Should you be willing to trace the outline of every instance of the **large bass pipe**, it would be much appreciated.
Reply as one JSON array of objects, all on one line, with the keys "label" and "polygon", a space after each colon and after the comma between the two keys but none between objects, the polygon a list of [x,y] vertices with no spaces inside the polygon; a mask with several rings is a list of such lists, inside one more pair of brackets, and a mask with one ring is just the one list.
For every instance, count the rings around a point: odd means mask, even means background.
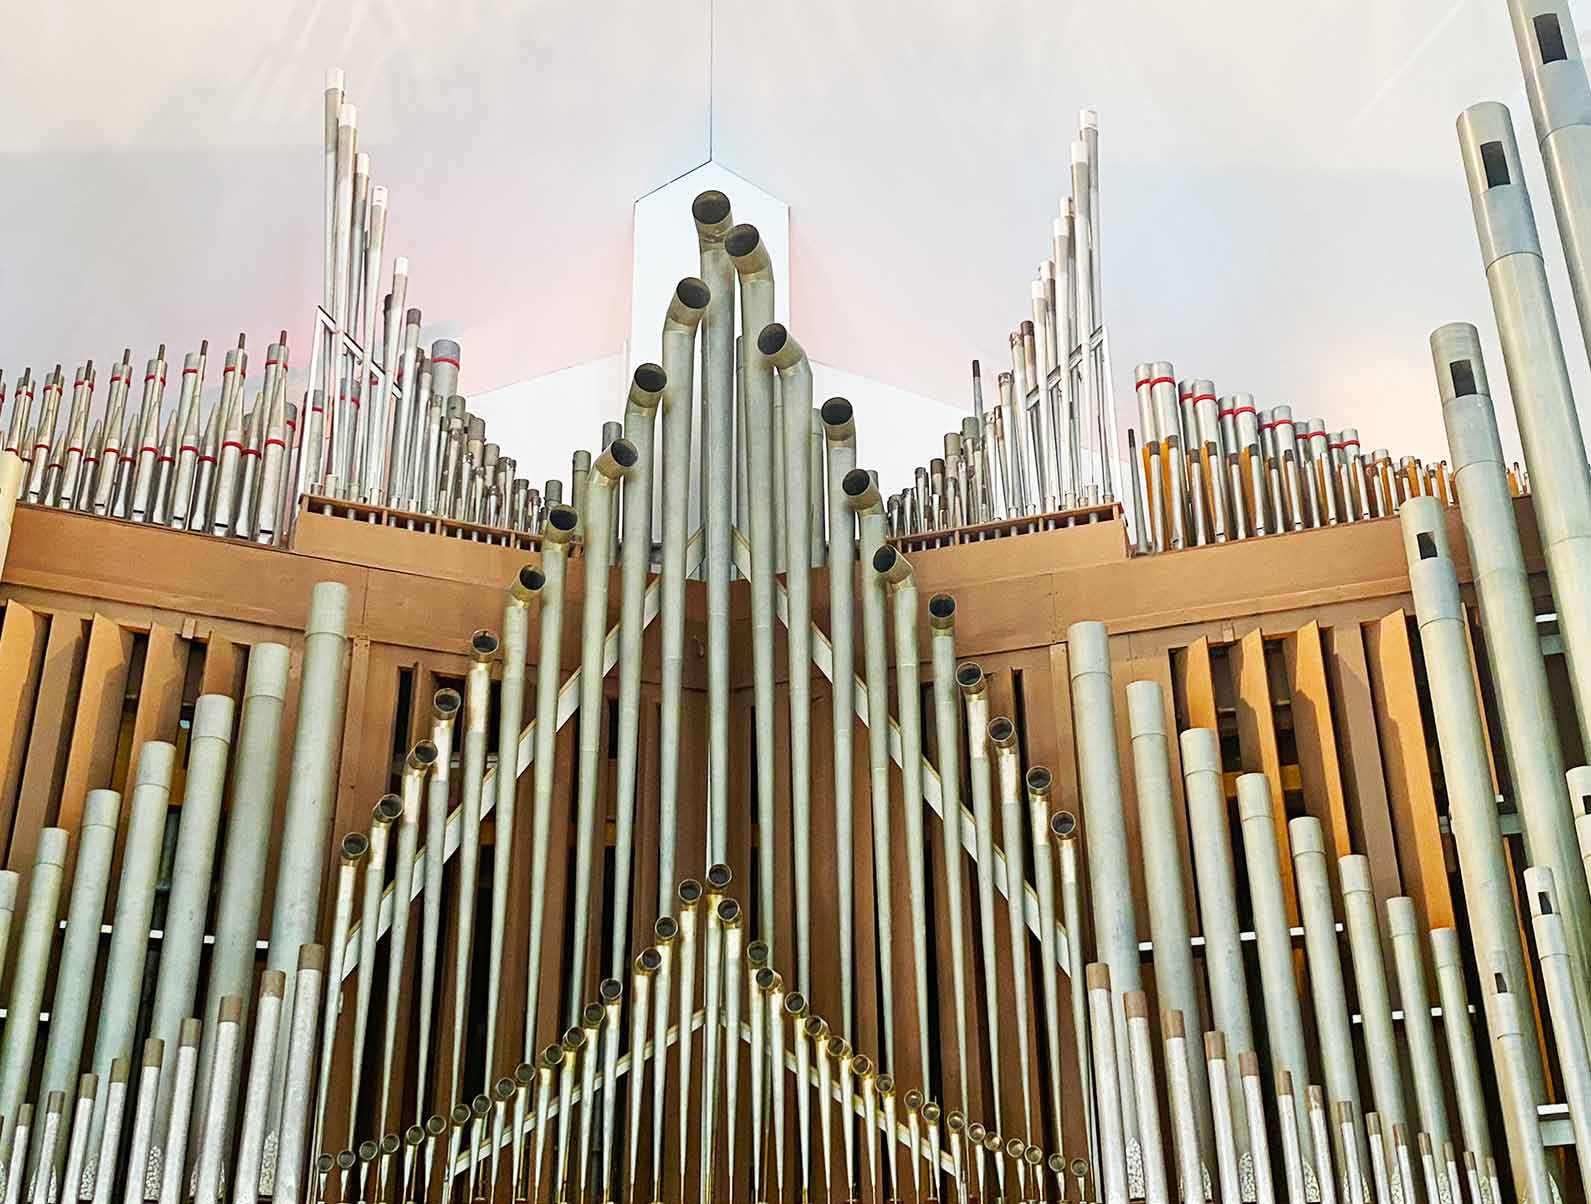
[{"label": "large bass pipe", "polygon": [[775,854],[774,668],[773,648],[775,548],[770,491],[775,488],[771,423],[774,387],[773,366],[757,345],[758,335],[774,320],[774,278],[771,260],[755,226],[738,225],[725,238],[725,245],[740,279],[741,349],[746,421],[746,442],[749,514],[748,522],[751,557],[751,605],[760,905],[757,921],[759,935],[771,941],[774,909]]},{"label": "large bass pipe", "polygon": [[[734,322],[736,272],[725,243],[733,224],[729,200],[722,192],[708,191],[697,196],[691,209],[697,228],[701,278],[710,297],[701,324],[704,423],[702,456],[708,643],[707,650],[709,863],[727,856],[729,768],[730,569],[733,559],[733,537],[735,352]],[[659,884],[672,883],[675,874],[665,866]],[[668,372],[668,349],[665,341],[665,368]]]},{"label": "large bass pipe", "polygon": [[[892,858],[889,788],[888,625],[884,580],[877,572],[862,571],[861,587],[870,783],[877,958],[880,966],[893,966],[893,929],[891,896]],[[841,486],[858,521],[858,551],[864,566],[871,566],[884,547],[885,516],[877,486],[868,470],[857,468],[846,474]],[[892,975],[883,974],[880,983],[883,1042],[881,1067],[894,1067],[895,1038]],[[772,884],[765,876],[761,883],[765,907],[772,907]],[[764,854],[763,871],[771,870],[771,850]]]},{"label": "large bass pipe", "polygon": [[[568,979],[564,1013],[571,1027],[577,1022],[587,993],[586,983],[590,970],[588,939],[592,907],[591,888],[597,856],[598,798],[600,781],[597,769],[606,710],[603,700],[603,648],[606,632],[609,573],[612,551],[613,506],[619,482],[629,476],[640,458],[634,445],[624,438],[614,440],[594,463],[586,490],[584,518],[585,597],[582,618],[576,819],[572,930],[573,970]],[[643,364],[632,379],[631,396],[650,397],[655,407],[662,369]],[[539,931],[532,930],[532,939],[539,939]]]},{"label": "large bass pipe", "polygon": [[[662,328],[662,499],[660,733],[658,856],[660,884],[675,882],[684,653],[684,587],[689,518],[689,474],[696,332],[705,314],[714,319],[708,284],[689,276],[676,285]],[[637,444],[642,459],[626,488],[621,609],[619,814],[633,814],[635,783],[634,751],[639,712],[638,700],[645,579],[651,552],[651,450],[649,423],[641,423],[644,405],[626,409],[627,438],[632,410],[648,445]],[[628,950],[622,925],[627,921],[629,849],[625,849],[615,885],[615,927],[612,955],[615,976]],[[715,377],[724,365],[709,364],[704,377],[704,391],[720,383]],[[720,275],[732,271],[719,242],[717,258],[722,260]],[[632,498],[645,492],[645,511],[632,510]],[[733,312],[733,282],[721,282]],[[728,854],[722,850],[709,849],[709,862]],[[709,786],[709,800],[728,783]],[[718,700],[727,718],[727,694]],[[721,327],[728,317],[722,311],[716,316]],[[712,351],[704,338],[704,362]],[[727,560],[732,554],[726,541],[722,554]],[[724,803],[709,802],[709,812]],[[727,740],[727,724],[720,737]]]},{"label": "large bass pipe", "polygon": [[[808,995],[812,989],[811,772],[811,623],[809,463],[807,454],[812,410],[812,375],[806,354],[782,324],[771,323],[758,334],[757,350],[777,372],[778,394],[783,400],[786,465],[784,482],[786,547],[788,696],[793,862],[795,888],[796,967],[799,991]],[[903,754],[903,771],[910,781],[911,771]],[[913,636],[917,618],[911,617]],[[911,665],[915,682],[916,660]],[[907,798],[909,816],[913,800]],[[906,737],[903,712],[902,737]],[[920,820],[920,795],[916,803]]]},{"label": "large bass pipe", "polygon": [[[1551,736],[1555,722],[1536,622],[1536,608],[1528,580],[1478,332],[1466,322],[1439,327],[1430,337],[1431,350],[1485,640],[1515,800],[1531,864],[1549,867],[1558,883],[1584,1023],[1591,1022],[1584,1000],[1591,972],[1591,889],[1581,871],[1559,742]],[[1563,73],[1585,90],[1585,75],[1578,65]],[[1551,499],[1543,496],[1537,504],[1544,509]]]},{"label": "large bass pipe", "polygon": [[[624,481],[620,586],[614,876],[609,976],[618,978],[628,957],[629,902],[637,787],[644,593],[651,560],[656,416],[659,404],[669,401],[669,379],[666,370],[652,363],[637,367],[624,412],[624,437],[636,451],[636,459]],[[686,474],[689,459],[688,424],[684,452],[668,443],[674,426],[665,412],[664,499],[663,631],[664,635],[661,748],[673,750],[661,760],[678,768],[679,680],[682,674],[684,521],[675,521],[676,563],[669,563],[671,485],[683,504],[683,490],[671,477],[671,473]],[[673,799],[661,811],[660,834],[676,824]],[[679,627],[678,640],[670,646],[670,620]],[[688,411],[691,382],[686,376],[684,408]],[[672,696],[667,678],[671,670],[675,674]],[[686,462],[676,470],[672,465],[677,455]],[[678,597],[670,599],[670,584],[677,585]],[[688,366],[691,358],[689,346],[683,359]],[[674,321],[675,306],[670,305],[669,320]],[[669,324],[665,322],[664,339],[669,340]],[[672,651],[678,664],[669,666]]]},{"label": "large bass pipe", "polygon": [[[832,693],[833,785],[836,849],[851,850],[854,845],[853,739],[855,726],[854,617],[856,522],[843,482],[856,466],[856,444],[852,405],[844,398],[834,397],[825,402],[821,410],[827,448],[828,483],[827,534]],[[841,871],[835,881],[839,921],[838,948],[844,1033],[855,1034],[855,889],[852,874]],[[951,923],[960,925],[959,902]],[[964,1065],[965,1031],[960,1033]],[[952,889],[952,899],[959,899],[959,889]],[[959,883],[959,860],[955,872]],[[958,999],[965,998],[958,986]]]},{"label": "large bass pipe", "polygon": [[[538,619],[538,658],[535,703],[536,736],[533,763],[532,844],[529,886],[530,910],[527,945],[523,1060],[534,1061],[538,1056],[537,1033],[546,907],[546,884],[551,842],[551,815],[556,756],[558,695],[560,684],[565,583],[570,546],[580,521],[575,509],[557,503],[549,508],[541,530],[541,570],[544,580]],[[524,1118],[516,1099],[515,1129],[522,1130]]]}]

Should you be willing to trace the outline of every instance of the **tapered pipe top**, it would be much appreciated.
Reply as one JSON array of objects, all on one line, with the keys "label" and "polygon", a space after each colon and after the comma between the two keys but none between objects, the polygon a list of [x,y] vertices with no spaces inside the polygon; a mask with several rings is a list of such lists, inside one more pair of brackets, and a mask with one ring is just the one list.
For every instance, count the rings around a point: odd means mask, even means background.
[{"label": "tapered pipe top", "polygon": [[1457,121],[1462,157],[1485,268],[1489,268],[1496,260],[1515,253],[1541,254],[1535,222],[1524,178],[1512,121],[1507,106],[1497,102],[1482,102],[1463,111]]},{"label": "tapered pipe top", "polygon": [[772,280],[772,261],[756,227],[749,224],[741,224],[733,227],[725,237],[724,244],[741,279],[761,277]]},{"label": "tapered pipe top", "polygon": [[575,536],[579,523],[578,512],[572,507],[560,503],[550,506],[542,525],[541,538],[543,544],[568,544]]},{"label": "tapered pipe top", "polygon": [[697,328],[711,300],[711,293],[705,282],[696,277],[686,277],[679,281],[673,294],[665,318],[665,333],[670,329],[691,332]]},{"label": "tapered pipe top", "polygon": [[1047,804],[1052,795],[1053,775],[1047,767],[1035,766],[1028,770],[1025,780],[1030,799]]},{"label": "tapered pipe top", "polygon": [[1565,0],[1510,0],[1509,7],[1527,95],[1538,135],[1542,139],[1564,126],[1591,124],[1591,92],[1576,35],[1573,14]]},{"label": "tapered pipe top", "polygon": [[956,669],[956,681],[965,698],[970,702],[986,698],[988,692],[987,681],[981,666],[974,662],[964,662]]},{"label": "tapered pipe top", "polygon": [[473,660],[479,663],[488,663],[497,655],[499,648],[499,641],[497,636],[489,630],[480,629],[475,631],[471,637],[470,653]]},{"label": "tapered pipe top", "polygon": [[372,826],[382,828],[388,827],[400,817],[402,812],[402,801],[398,795],[389,793],[382,796],[374,807],[372,814]]},{"label": "tapered pipe top", "polygon": [[929,625],[933,631],[947,633],[955,631],[956,600],[951,595],[940,593],[933,596],[928,603]]},{"label": "tapered pipe top", "polygon": [[806,354],[783,324],[775,322],[768,325],[759,333],[757,341],[758,349],[776,369],[786,370],[806,361]]},{"label": "tapered pipe top", "polygon": [[660,403],[663,391],[667,383],[667,376],[662,367],[654,363],[649,362],[639,365],[634,371],[627,401],[628,405],[644,411],[654,411]]},{"label": "tapered pipe top", "polygon": [[1062,840],[1069,840],[1076,836],[1078,828],[1077,816],[1072,811],[1062,810],[1052,814],[1050,818],[1050,828],[1053,836]]},{"label": "tapered pipe top", "polygon": [[1001,749],[1013,749],[1016,744],[1016,734],[1014,724],[1009,718],[1003,716],[994,718],[989,724],[988,737],[994,746]]},{"label": "tapered pipe top", "polygon": [[852,509],[859,515],[877,512],[882,509],[882,499],[876,483],[867,469],[857,468],[847,472],[842,480],[842,489]]},{"label": "tapered pipe top", "polygon": [[828,446],[855,447],[854,411],[852,405],[847,399],[840,397],[832,397],[820,407],[820,414]]},{"label": "tapered pipe top", "polygon": [[350,866],[355,865],[367,854],[369,847],[369,840],[364,834],[355,832],[345,835],[341,844],[341,851],[342,863]]},{"label": "tapered pipe top", "polygon": [[524,565],[518,571],[508,589],[509,598],[512,603],[523,606],[537,599],[545,584],[545,577],[540,569],[532,565]]},{"label": "tapered pipe top", "polygon": [[691,210],[698,234],[699,244],[705,246],[723,242],[731,231],[733,223],[730,200],[722,191],[708,190],[699,194],[693,201]]},{"label": "tapered pipe top", "polygon": [[878,549],[873,558],[873,569],[885,579],[886,584],[894,588],[902,588],[913,583],[913,575],[910,563],[893,546],[885,545]]},{"label": "tapered pipe top", "polygon": [[1167,734],[1166,729],[1163,692],[1157,682],[1141,680],[1129,683],[1126,689],[1130,729],[1136,736],[1155,735],[1164,738]]},{"label": "tapered pipe top", "polygon": [[433,718],[440,722],[449,722],[457,715],[461,705],[461,700],[459,692],[449,687],[445,687],[436,691],[433,697]]}]

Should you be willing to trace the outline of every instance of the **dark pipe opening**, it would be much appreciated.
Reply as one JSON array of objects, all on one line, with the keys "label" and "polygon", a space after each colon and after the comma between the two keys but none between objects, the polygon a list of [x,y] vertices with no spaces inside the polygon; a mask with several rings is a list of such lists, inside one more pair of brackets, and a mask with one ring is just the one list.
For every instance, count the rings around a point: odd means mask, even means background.
[{"label": "dark pipe opening", "polygon": [[636,385],[643,390],[650,393],[657,393],[662,391],[667,382],[667,376],[661,366],[653,363],[645,363],[636,368],[633,379]]},{"label": "dark pipe opening", "polygon": [[744,256],[755,250],[760,241],[760,234],[755,226],[743,223],[732,228],[725,240],[725,248],[730,255],[736,257]]},{"label": "dark pipe opening", "polygon": [[928,609],[931,616],[935,618],[945,619],[954,616],[956,605],[954,598],[947,594],[936,594],[930,600]]},{"label": "dark pipe opening", "polygon": [[573,508],[562,505],[556,505],[549,510],[546,521],[557,530],[561,532],[573,532],[578,524],[578,514]]},{"label": "dark pipe opening", "polygon": [[451,688],[445,688],[437,691],[433,698],[433,705],[436,710],[445,714],[450,714],[456,712],[462,703],[459,693]]},{"label": "dark pipe opening", "polygon": [[695,277],[688,277],[681,280],[676,288],[676,296],[681,303],[693,309],[702,309],[707,307],[711,299],[711,293],[705,282]]},{"label": "dark pipe opening", "polygon": [[833,426],[842,425],[852,420],[854,413],[853,407],[847,399],[835,397],[823,403],[820,409],[820,418],[826,425]]},{"label": "dark pipe opening", "polygon": [[853,498],[863,495],[871,484],[871,474],[865,469],[857,468],[848,471],[842,480],[842,489],[846,496]]},{"label": "dark pipe opening", "polygon": [[638,460],[638,452],[633,443],[622,438],[613,442],[608,449],[616,463],[621,467],[627,469],[634,466]]},{"label": "dark pipe opening", "polygon": [[983,678],[983,672],[978,664],[969,662],[958,667],[956,673],[956,682],[963,687],[972,687],[978,684]]},{"label": "dark pipe opening", "polygon": [[731,205],[729,198],[722,191],[708,190],[698,195],[692,203],[692,216],[695,221],[707,225],[718,224],[730,215]]},{"label": "dark pipe opening", "polygon": [[759,352],[765,356],[771,356],[778,353],[787,344],[789,336],[787,328],[779,323],[771,323],[758,334],[757,345]]},{"label": "dark pipe opening", "polygon": [[1455,396],[1468,396],[1476,393],[1475,377],[1472,362],[1468,359],[1450,362],[1450,373],[1453,381]]},{"label": "dark pipe opening", "polygon": [[1511,182],[1505,151],[1500,141],[1490,141],[1482,144],[1480,148],[1488,189],[1506,185]]},{"label": "dark pipe opening", "polygon": [[1568,60],[1568,54],[1557,14],[1553,13],[1545,13],[1533,17],[1533,24],[1542,64]]},{"label": "dark pipe opening", "polygon": [[499,644],[497,637],[493,633],[482,630],[477,632],[472,636],[471,645],[473,650],[483,655],[489,655],[496,652]]},{"label": "dark pipe opening", "polygon": [[883,573],[889,572],[898,557],[898,553],[893,547],[886,545],[877,550],[873,558],[873,567],[876,572]]},{"label": "dark pipe opening", "polygon": [[1417,544],[1420,560],[1437,558],[1438,552],[1433,533],[1421,532],[1417,535]]}]

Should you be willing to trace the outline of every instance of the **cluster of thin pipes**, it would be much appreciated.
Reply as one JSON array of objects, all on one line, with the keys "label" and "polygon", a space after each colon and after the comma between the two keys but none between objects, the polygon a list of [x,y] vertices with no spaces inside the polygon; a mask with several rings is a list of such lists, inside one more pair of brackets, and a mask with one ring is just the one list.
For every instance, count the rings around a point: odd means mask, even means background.
[{"label": "cluster of thin pipes", "polygon": [[[1409,496],[1437,496],[1445,506],[1455,501],[1447,461],[1428,464],[1413,456],[1403,456],[1395,466],[1386,448],[1363,455],[1356,428],[1328,433],[1323,419],[1295,419],[1289,405],[1259,411],[1251,394],[1240,393],[1218,398],[1212,380],[1176,379],[1171,362],[1141,362],[1134,371],[1140,427],[1127,433],[1137,515],[1135,549],[1144,554],[1391,516]],[[1514,494],[1528,492],[1528,479],[1516,463],[1509,476]],[[1137,447],[1137,431],[1143,432],[1143,448]]]},{"label": "cluster of thin pipes", "polygon": [[[36,383],[27,369],[17,381],[3,448],[22,458],[24,478],[20,500],[33,504],[266,543],[277,543],[291,514],[289,451],[298,410],[285,400],[288,352],[285,332],[268,347],[261,383],[252,407],[246,409],[248,359],[243,336],[225,355],[220,394],[205,418],[200,403],[207,367],[208,341],[184,357],[178,402],[161,420],[167,381],[166,347],[146,362],[138,402],[129,404],[136,377],[129,349],[112,368],[105,410],[99,418],[93,414],[94,364],[89,360],[75,371],[69,402],[59,364]],[[0,405],[6,392],[0,380]]]},{"label": "cluster of thin pipes", "polygon": [[1050,250],[1031,285],[1031,314],[1009,336],[1012,371],[997,374],[998,404],[985,408],[980,361],[972,361],[972,413],[957,431],[945,433],[943,455],[916,469],[913,483],[886,499],[892,537],[960,528],[1108,504],[1117,498],[1120,460],[1108,338],[1103,318],[1100,260],[1099,146],[1097,113],[1084,109],[1071,150],[1070,192],[1053,222]]}]

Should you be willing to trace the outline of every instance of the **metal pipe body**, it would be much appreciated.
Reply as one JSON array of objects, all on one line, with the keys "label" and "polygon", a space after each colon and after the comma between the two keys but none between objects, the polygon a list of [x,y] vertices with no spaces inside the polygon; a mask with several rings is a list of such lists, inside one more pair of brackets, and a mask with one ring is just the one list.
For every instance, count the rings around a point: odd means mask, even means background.
[{"label": "metal pipe body", "polygon": [[[1198,979],[1192,956],[1191,931],[1187,902],[1183,889],[1185,857],[1179,841],[1171,785],[1171,770],[1164,694],[1157,682],[1142,680],[1128,684],[1127,695],[1141,859],[1145,882],[1156,885],[1147,893],[1156,993],[1161,1010],[1178,1010],[1185,1025],[1191,1020],[1196,1031],[1201,1030]],[[1203,1059],[1188,1060],[1198,1160],[1206,1170],[1213,1164],[1214,1135]]]},{"label": "metal pipe body", "polygon": [[640,458],[635,446],[624,438],[614,440],[594,463],[586,491],[584,519],[585,596],[582,618],[578,750],[578,767],[573,922],[574,973],[569,976],[565,1012],[571,1026],[577,1020],[588,993],[586,981],[588,935],[593,904],[590,895],[597,838],[599,777],[597,768],[606,716],[603,694],[603,653],[606,631],[614,504],[619,483],[631,473]]},{"label": "metal pipe body", "polygon": [[[1024,1133],[1034,1134],[1035,1111],[1031,1093],[1032,1068],[1029,1017],[1033,1006],[1028,982],[1028,938],[1023,905],[1025,898],[1025,835],[1021,812],[1020,775],[1015,725],[1006,716],[994,719],[988,726],[988,738],[994,746],[1000,802],[1002,847],[1001,859],[1005,872],[1011,987],[1017,1022],[1017,1072],[1022,1091]],[[1096,1058],[1101,1047],[1095,1043]]]},{"label": "metal pipe body", "polygon": [[13,1141],[19,1111],[27,1094],[50,963],[69,841],[66,830],[51,827],[40,830],[27,897],[27,905],[12,973],[11,993],[7,1002],[7,1022],[0,1043],[0,1164],[14,1179],[23,1172],[28,1146],[19,1139]]},{"label": "metal pipe body", "polygon": [[[1088,836],[1086,847],[1096,946],[1101,960],[1109,967],[1116,1000],[1142,988],[1137,941],[1116,733],[1114,696],[1108,636],[1102,622],[1073,623],[1067,634],[1072,703],[1076,737],[1080,795]],[[1130,1169],[1140,1160],[1136,1111],[1132,1099],[1129,1067],[1124,1063],[1118,1068],[1123,1132]],[[1126,1050],[1125,1017],[1118,1002],[1112,1002],[1116,1030],[1115,1049]]]},{"label": "metal pipe body", "polygon": [[[1402,1042],[1408,1049],[1420,1129],[1438,1143],[1448,1140],[1449,1128],[1440,1060],[1432,1023],[1420,932],[1414,901],[1404,895],[1386,901],[1388,931],[1398,980],[1398,991],[1403,1013]],[[1467,1013],[1462,1021],[1447,1011],[1443,1000],[1443,1027],[1450,1043],[1458,1038],[1458,1024],[1468,1029]],[[1455,1093],[1462,1103],[1465,1089],[1455,1073]],[[1460,1069],[1460,1061],[1453,1061],[1455,1070]]]},{"label": "metal pipe body", "polygon": [[1591,1181],[1591,1047],[1580,1021],[1571,960],[1568,951],[1563,915],[1557,910],[1558,897],[1551,869],[1539,866],[1524,870],[1524,882],[1550,1014],[1562,1088],[1568,1108],[1582,1181]]},{"label": "metal pipe body", "polygon": [[324,958],[323,946],[307,943],[300,950],[293,1010],[288,1031],[288,1076],[282,1087],[282,1099],[275,1159],[272,1168],[272,1195],[277,1204],[297,1204],[304,1199],[304,1165],[313,1103],[315,1051]]},{"label": "metal pipe body", "polygon": [[[1492,1152],[1488,1119],[1488,1097],[1483,1086],[1469,1016],[1469,1006],[1457,931],[1451,927],[1431,930],[1429,937],[1443,1019],[1443,1028],[1465,1147],[1479,1159],[1490,1161]],[[1393,923],[1389,904],[1389,926]]]},{"label": "metal pipe body", "polygon": [[[1096,1172],[1101,1186],[1103,1204],[1126,1204],[1130,1197],[1127,1154],[1123,1133],[1118,1066],[1120,1061],[1114,1040],[1118,1009],[1113,999],[1109,968],[1101,963],[1092,963],[1087,970],[1094,1066],[1100,1151]],[[1126,1080],[1130,1087],[1130,1073]]]}]

